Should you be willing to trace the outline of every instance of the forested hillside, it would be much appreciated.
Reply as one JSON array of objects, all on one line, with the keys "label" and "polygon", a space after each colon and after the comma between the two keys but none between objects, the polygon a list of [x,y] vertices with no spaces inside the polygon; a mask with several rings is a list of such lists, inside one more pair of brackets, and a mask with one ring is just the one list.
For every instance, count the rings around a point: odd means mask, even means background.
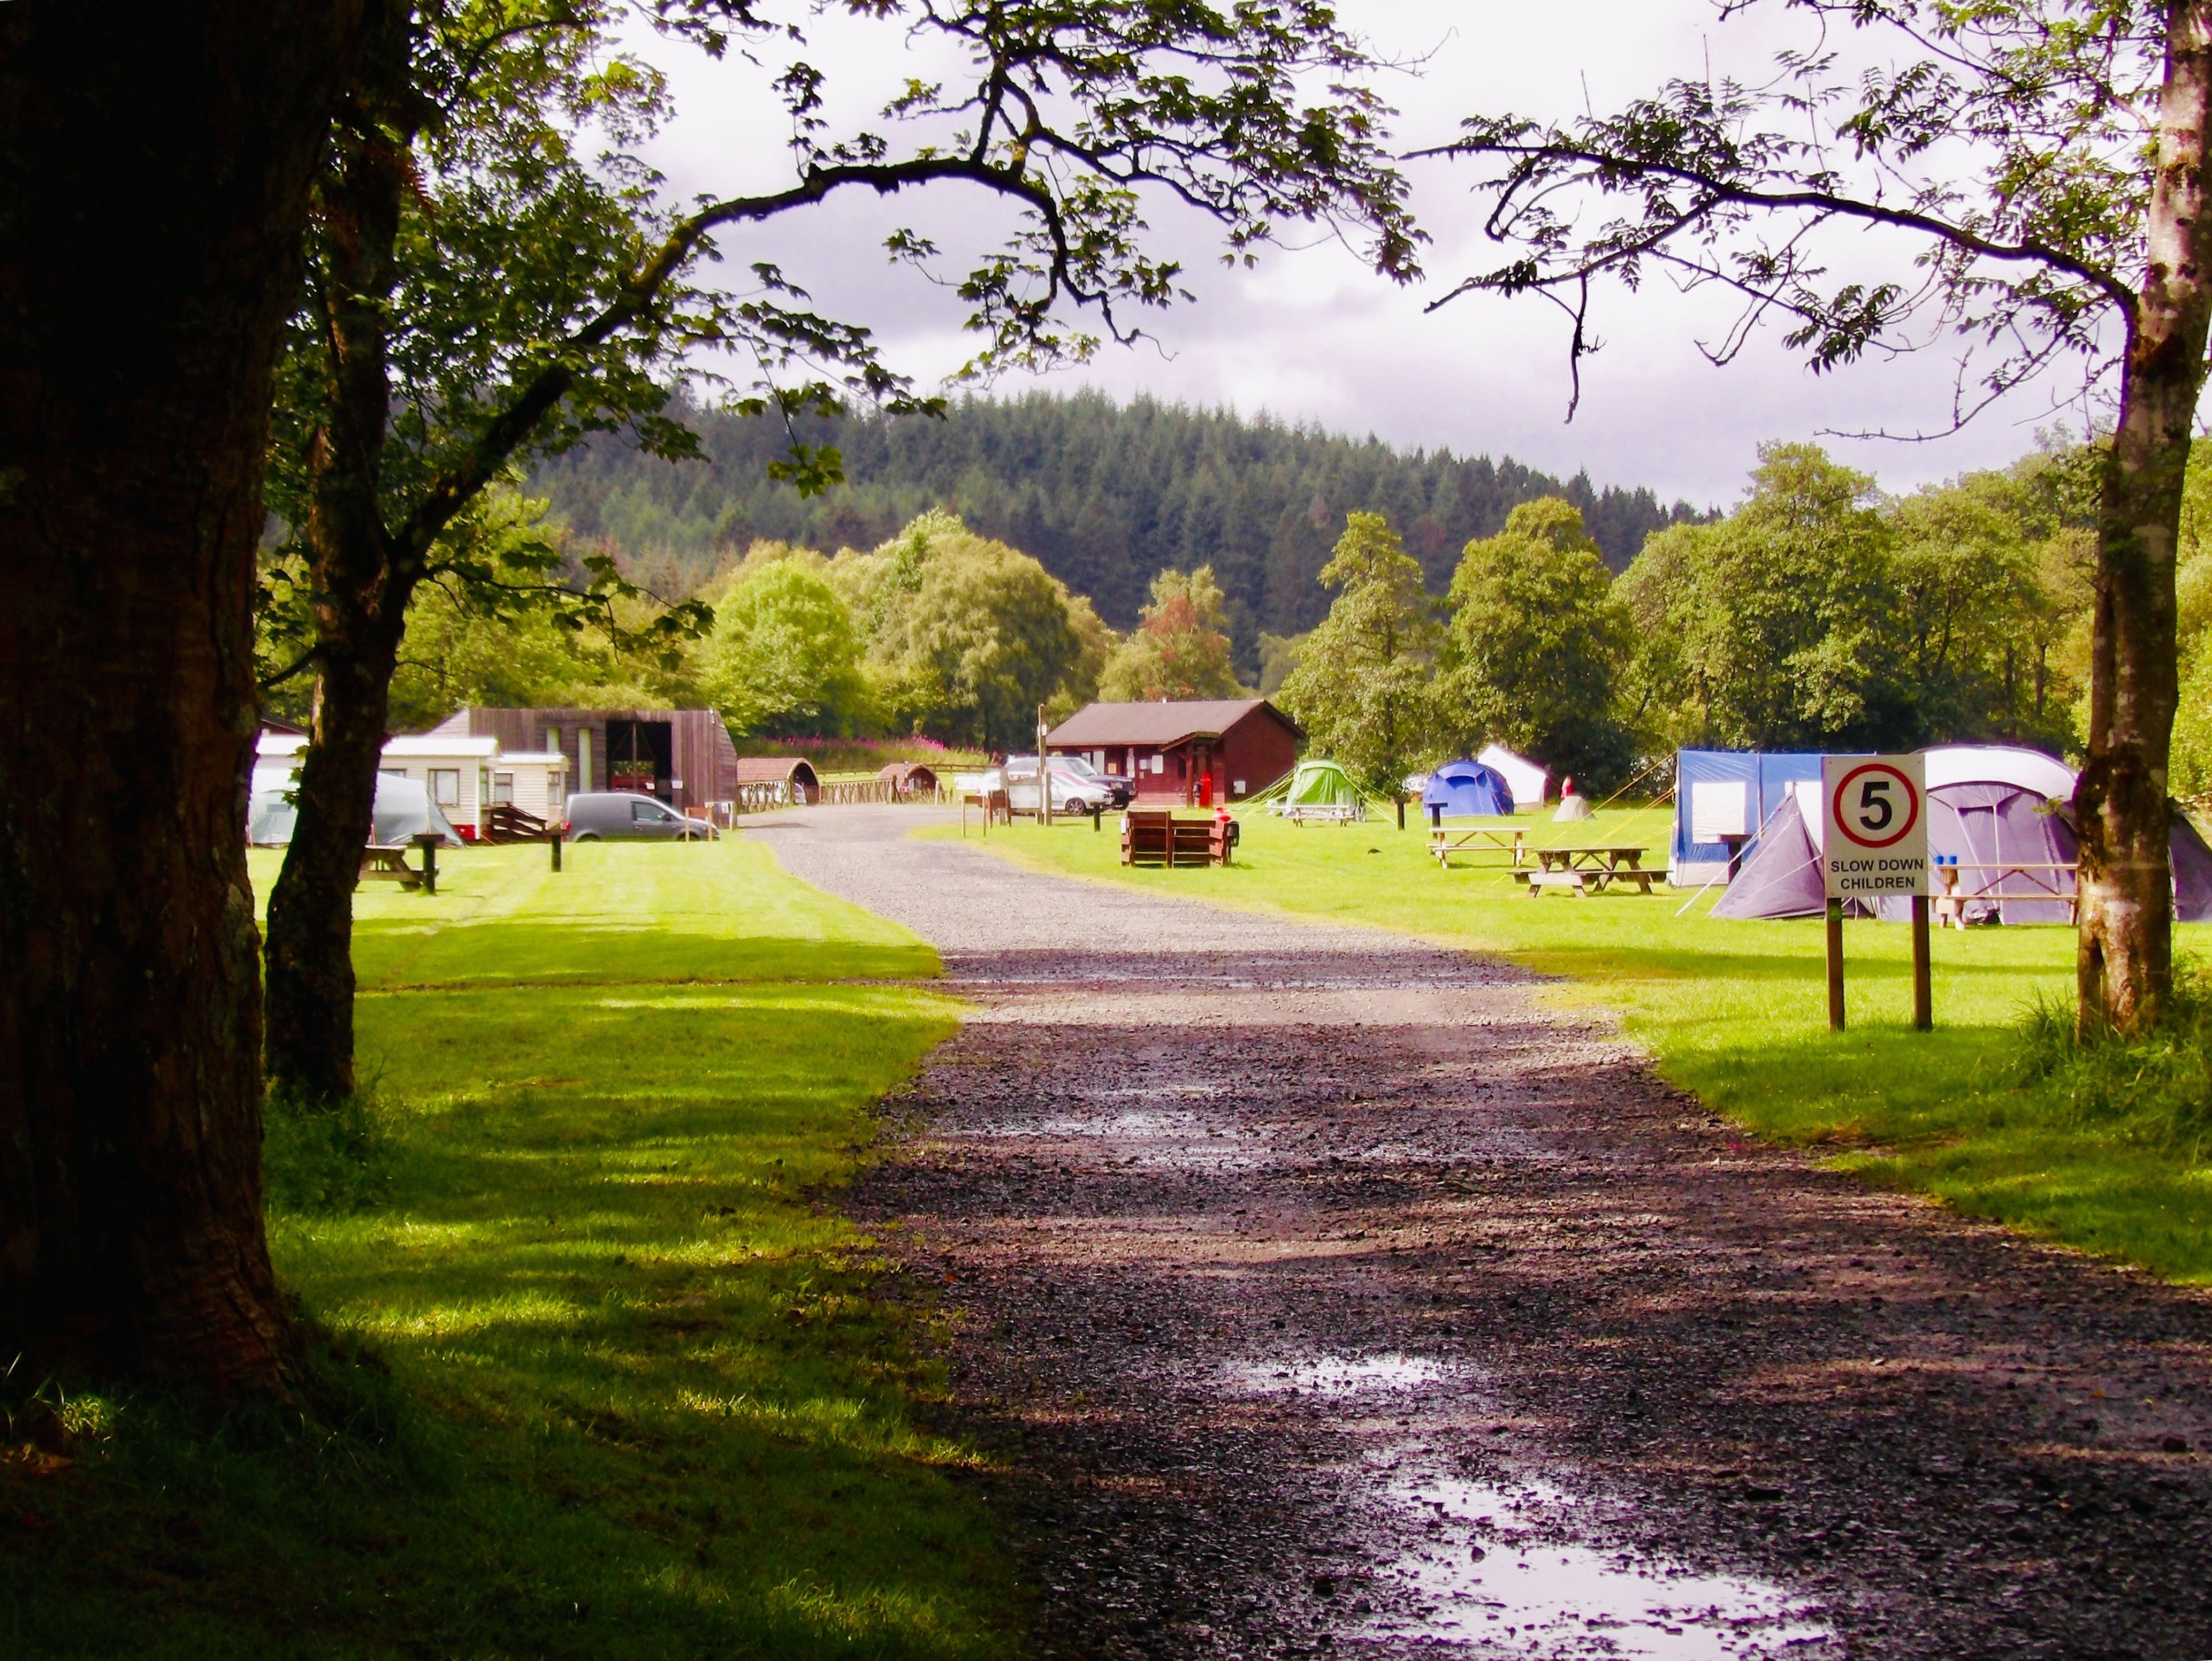
[{"label": "forested hillside", "polygon": [[877,546],[925,508],[950,508],[975,531],[1030,552],[1119,629],[1133,626],[1156,572],[1211,563],[1224,593],[1240,664],[1256,677],[1258,633],[1296,634],[1313,626],[1328,606],[1316,576],[1352,510],[1384,513],[1440,593],[1468,540],[1496,532],[1515,504],[1551,495],[1575,502],[1612,569],[1625,569],[1652,529],[1697,517],[1686,502],[1666,509],[1649,490],[1595,489],[1584,476],[1564,482],[1512,462],[1420,451],[1142,399],[1123,406],[1100,394],[1029,394],[1015,399],[963,399],[943,418],[809,420],[801,436],[842,447],[848,484],[811,502],[766,474],[787,442],[777,423],[695,411],[709,461],[672,465],[611,438],[543,468],[530,486],[581,535],[609,539],[630,557],[698,580],[757,538],[823,548]]}]

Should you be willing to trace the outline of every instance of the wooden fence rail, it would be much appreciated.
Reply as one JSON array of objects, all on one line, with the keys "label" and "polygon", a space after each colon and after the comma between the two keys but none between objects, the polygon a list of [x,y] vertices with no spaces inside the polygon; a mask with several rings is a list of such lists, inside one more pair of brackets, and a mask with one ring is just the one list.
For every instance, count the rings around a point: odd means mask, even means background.
[{"label": "wooden fence rail", "polygon": [[705,804],[705,815],[720,826],[729,827],[739,816],[811,803],[823,805],[899,804],[925,806],[952,805],[957,800],[945,785],[902,792],[884,781],[828,781],[810,792],[802,788],[799,794],[807,801],[794,801],[789,786],[781,782],[752,782],[740,786],[737,799]]}]

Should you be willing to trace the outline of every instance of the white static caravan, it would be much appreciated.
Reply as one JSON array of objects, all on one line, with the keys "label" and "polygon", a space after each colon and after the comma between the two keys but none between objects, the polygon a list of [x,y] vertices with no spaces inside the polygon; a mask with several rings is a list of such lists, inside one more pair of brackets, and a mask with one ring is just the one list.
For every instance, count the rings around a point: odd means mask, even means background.
[{"label": "white static caravan", "polygon": [[568,760],[559,751],[501,752],[492,764],[490,801],[493,806],[510,805],[550,824],[562,821],[566,817]]},{"label": "white static caravan", "polygon": [[[488,808],[508,804],[539,818],[556,823],[565,816],[568,763],[558,751],[503,752],[496,738],[438,733],[392,738],[383,748],[379,772],[422,784],[430,802],[472,839],[483,834]],[[253,788],[258,792],[287,786],[308,740],[301,735],[264,733],[258,740]]]},{"label": "white static caravan", "polygon": [[392,738],[384,747],[379,770],[388,775],[409,778],[425,784],[431,800],[468,837],[481,837],[484,826],[484,812],[493,802],[495,765],[501,753],[496,739],[437,734]]}]

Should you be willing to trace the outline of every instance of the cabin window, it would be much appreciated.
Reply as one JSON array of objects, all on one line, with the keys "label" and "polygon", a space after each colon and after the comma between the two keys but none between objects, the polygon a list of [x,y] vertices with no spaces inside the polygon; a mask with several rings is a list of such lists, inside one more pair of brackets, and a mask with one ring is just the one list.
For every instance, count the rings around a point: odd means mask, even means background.
[{"label": "cabin window", "polygon": [[494,772],[491,782],[491,802],[496,806],[511,806],[514,802],[514,773]]},{"label": "cabin window", "polygon": [[460,772],[459,769],[434,769],[429,770],[428,776],[433,800],[441,807],[459,806]]},{"label": "cabin window", "polygon": [[1164,756],[1156,753],[1151,758],[1151,770],[1153,774],[1159,775],[1164,772],[1165,759]]},{"label": "cabin window", "polygon": [[403,767],[387,767],[379,768],[380,776],[400,778],[408,777],[407,770]]}]

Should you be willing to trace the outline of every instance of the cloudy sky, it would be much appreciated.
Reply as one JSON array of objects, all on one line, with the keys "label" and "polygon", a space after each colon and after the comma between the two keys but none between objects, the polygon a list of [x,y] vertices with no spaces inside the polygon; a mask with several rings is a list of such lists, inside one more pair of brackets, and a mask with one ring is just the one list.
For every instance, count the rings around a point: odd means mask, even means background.
[{"label": "cloudy sky", "polygon": [[[1650,284],[1641,295],[1607,294],[1595,316],[1603,350],[1584,364],[1583,406],[1569,425],[1565,319],[1541,299],[1468,295],[1432,313],[1424,309],[1459,276],[1492,263],[1474,204],[1446,165],[1416,168],[1414,210],[1431,238],[1425,283],[1401,289],[1375,277],[1352,252],[1328,241],[1270,252],[1255,271],[1224,272],[1213,262],[1204,225],[1164,204],[1153,215],[1163,244],[1187,259],[1198,300],[1150,320],[1158,344],[1105,348],[1093,362],[1041,383],[1231,406],[1413,447],[1502,456],[1603,484],[1644,484],[1701,506],[1735,501],[1762,438],[1818,439],[1894,490],[2013,459],[2051,418],[2047,396],[1988,412],[1963,434],[1927,444],[1823,435],[1937,426],[1949,408],[1954,367],[1942,350],[1814,377],[1766,334],[1726,368],[1706,363],[1696,343],[1719,338],[1735,311],[1717,296]],[[1384,79],[1402,149],[1447,140],[1464,113],[1511,109],[1544,117],[1614,107],[1668,76],[1735,70],[1759,77],[1785,21],[1717,23],[1711,0],[1580,0],[1568,6],[1533,6],[1513,0],[1341,0],[1341,15],[1383,57],[1419,64]],[[995,204],[948,190],[926,202],[842,201],[723,250],[735,264],[773,258],[829,312],[873,324],[894,365],[933,383],[968,356],[957,304],[882,256],[881,237],[896,224],[914,224],[952,255],[983,246],[1006,221]],[[656,142],[652,158],[684,194],[758,188],[788,175],[784,123],[759,70],[735,61],[716,64],[656,41],[641,47],[672,74],[678,116]],[[832,72],[830,113],[862,120],[905,76],[948,74],[953,64],[916,56],[896,30],[830,20],[807,54]],[[1856,235],[1832,251],[1836,267],[1907,275],[1911,247]],[[999,384],[1006,393],[1039,382],[1019,376]]]}]

